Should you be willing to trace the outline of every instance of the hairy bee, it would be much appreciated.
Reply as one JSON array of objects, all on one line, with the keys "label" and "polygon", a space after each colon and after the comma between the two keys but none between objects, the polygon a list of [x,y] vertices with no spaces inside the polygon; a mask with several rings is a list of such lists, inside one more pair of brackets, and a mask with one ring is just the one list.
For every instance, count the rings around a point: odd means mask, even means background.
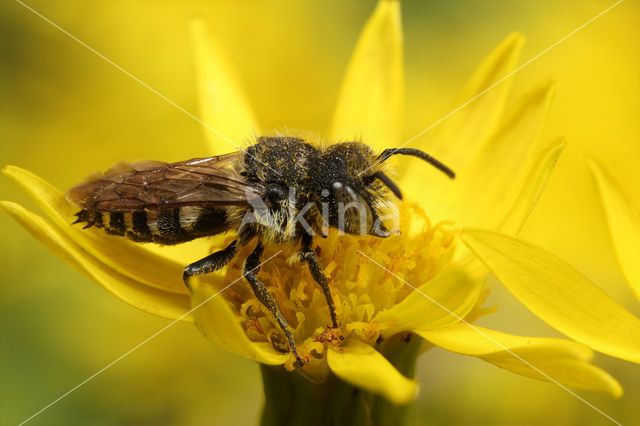
[{"label": "hairy bee", "polygon": [[151,161],[118,164],[103,174],[92,178],[68,191],[67,199],[80,208],[76,221],[104,229],[109,234],[126,237],[138,242],[152,242],[162,244],[178,244],[198,238],[235,230],[237,237],[229,246],[185,267],[183,277],[188,288],[190,276],[213,272],[227,265],[237,253],[238,248],[257,239],[256,247],[245,261],[244,275],[256,296],[273,314],[286,337],[299,365],[302,365],[292,334],[273,297],[256,276],[264,246],[283,243],[300,244],[299,258],[307,264],[314,279],[320,286],[328,304],[332,326],[337,329],[338,323],[328,282],[312,248],[313,236],[326,234],[329,226],[350,234],[370,235],[385,238],[391,235],[380,219],[381,211],[388,202],[389,191],[401,199],[401,191],[382,169],[382,163],[395,154],[415,156],[428,162],[452,178],[455,174],[442,163],[420,150],[403,148],[388,149],[377,155],[365,144],[358,142],[344,142],[320,148],[298,137],[273,136],[259,138],[245,151],[173,163]]}]

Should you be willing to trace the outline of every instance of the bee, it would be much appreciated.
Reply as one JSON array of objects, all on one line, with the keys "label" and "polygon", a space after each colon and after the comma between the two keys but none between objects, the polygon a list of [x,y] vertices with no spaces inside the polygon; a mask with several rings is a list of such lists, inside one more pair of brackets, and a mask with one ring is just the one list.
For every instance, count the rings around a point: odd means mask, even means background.
[{"label": "bee", "polygon": [[326,237],[329,226],[348,234],[369,235],[386,239],[393,234],[381,221],[382,210],[389,204],[390,192],[401,200],[402,192],[383,170],[383,163],[393,155],[407,155],[419,158],[431,164],[451,178],[455,176],[453,171],[431,156],[417,149],[403,148],[387,149],[378,154],[363,142],[346,142],[320,147],[300,137],[284,136],[260,136],[244,151],[172,163],[149,161],[121,163],[69,190],[66,198],[80,209],[75,222],[104,229],[109,234],[125,237],[140,243],[150,242],[171,245],[231,231],[236,231],[236,238],[228,246],[184,267],[183,280],[188,289],[190,277],[213,272],[225,266],[235,257],[239,248],[257,240],[256,246],[244,262],[243,274],[257,298],[274,316],[287,339],[299,366],[303,365],[291,331],[275,300],[257,276],[264,248],[273,244],[300,244],[298,254],[300,260],[306,263],[312,276],[321,288],[329,308],[331,327],[339,326],[328,282],[313,248],[313,238],[318,235]]}]

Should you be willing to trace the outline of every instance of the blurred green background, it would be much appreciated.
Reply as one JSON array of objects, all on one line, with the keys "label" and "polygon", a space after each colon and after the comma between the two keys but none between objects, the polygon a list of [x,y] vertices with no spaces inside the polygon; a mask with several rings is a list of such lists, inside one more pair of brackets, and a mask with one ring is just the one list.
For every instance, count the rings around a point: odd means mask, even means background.
[{"label": "blurred green background", "polygon": [[[196,116],[198,103],[193,66],[188,50],[186,24],[192,16],[201,16],[234,65],[237,76],[265,129],[286,126],[323,132],[328,127],[344,71],[359,32],[375,5],[374,1],[255,2],[247,1],[184,2],[170,1],[31,1],[27,4]],[[0,73],[0,163],[25,167],[65,190],[88,174],[120,160],[153,159],[175,161],[207,154],[201,125],[87,50],[15,1],[5,1],[0,7],[1,60]],[[594,190],[584,163],[585,153],[592,153],[609,165],[634,199],[640,204],[640,33],[640,3],[627,0],[516,74],[511,102],[549,75],[558,82],[558,92],[544,136],[565,135],[569,144],[522,236],[552,250],[587,275],[637,315],[640,309],[617,269]],[[169,323],[124,304],[63,263],[6,216],[2,214],[0,256],[2,266],[0,423],[15,425]],[[30,422],[34,425],[80,424],[101,425],[222,425],[255,424],[262,401],[258,365],[223,352],[208,343],[192,325],[178,323]],[[480,61],[507,35],[516,29],[528,36],[521,64],[610,6],[614,1],[469,1],[403,1],[405,45],[406,103],[405,137],[411,137],[457,107],[451,102]],[[559,387],[516,376],[477,360],[435,350],[421,357],[418,373],[422,387],[414,424],[605,424],[609,421]],[[627,394],[620,400],[581,391],[580,395],[623,424],[640,423],[636,405],[640,398],[640,370],[637,365],[597,355],[597,362],[620,380]],[[536,335],[556,335],[496,283],[489,302],[501,305],[497,313],[480,323],[506,332]],[[7,178],[0,178],[0,197],[35,207]],[[234,149],[221,141],[220,152]]]}]

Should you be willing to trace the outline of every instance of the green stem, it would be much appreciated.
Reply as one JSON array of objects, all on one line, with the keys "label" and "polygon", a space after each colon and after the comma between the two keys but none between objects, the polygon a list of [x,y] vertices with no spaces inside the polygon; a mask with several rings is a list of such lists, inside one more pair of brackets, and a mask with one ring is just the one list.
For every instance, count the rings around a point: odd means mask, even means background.
[{"label": "green stem", "polygon": [[[265,396],[265,402],[260,426],[362,426],[366,425],[385,426],[401,426],[407,424],[413,405],[394,405],[382,397],[351,385],[332,374],[322,383],[314,383],[299,373],[286,371],[282,366],[273,366],[261,365]],[[405,376],[412,378],[415,372],[415,363],[420,351],[421,340],[412,335],[400,335],[382,343],[376,348]]]}]

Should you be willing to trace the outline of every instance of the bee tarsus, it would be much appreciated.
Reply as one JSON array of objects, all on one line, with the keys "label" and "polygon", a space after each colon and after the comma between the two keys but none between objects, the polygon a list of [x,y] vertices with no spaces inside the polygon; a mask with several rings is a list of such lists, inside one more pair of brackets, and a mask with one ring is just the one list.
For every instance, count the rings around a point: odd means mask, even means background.
[{"label": "bee tarsus", "polygon": [[185,267],[183,274],[183,280],[187,288],[190,289],[189,280],[192,276],[200,275],[213,272],[222,268],[228,264],[233,259],[237,252],[237,240],[235,240],[224,249],[213,253]]}]

